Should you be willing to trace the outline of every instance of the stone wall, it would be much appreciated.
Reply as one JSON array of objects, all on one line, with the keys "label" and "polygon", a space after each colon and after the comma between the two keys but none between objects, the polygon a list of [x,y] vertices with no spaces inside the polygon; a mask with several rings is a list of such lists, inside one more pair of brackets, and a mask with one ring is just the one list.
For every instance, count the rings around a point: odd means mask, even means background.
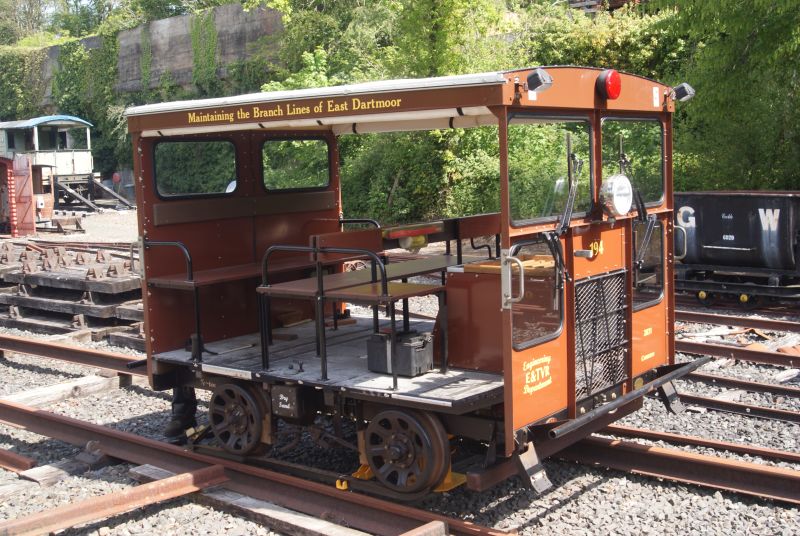
[{"label": "stone wall", "polygon": [[[151,88],[156,87],[163,74],[168,72],[176,83],[188,89],[192,83],[193,54],[190,27],[191,14],[157,21],[119,33],[118,92],[132,92],[142,90],[141,67],[142,38],[145,32],[149,33],[152,58],[150,80]],[[264,9],[255,9],[245,12],[239,4],[228,4],[214,9],[213,14],[217,37],[217,56],[220,67],[217,74],[224,79],[226,75],[226,66],[235,61],[245,59],[261,38],[278,32],[281,28],[280,14],[274,10]]]},{"label": "stone wall", "polygon": [[[121,93],[141,91],[142,37],[148,31],[152,55],[150,81],[151,89],[158,86],[163,74],[168,72],[174,82],[187,89],[192,87],[193,52],[190,25],[191,14],[151,22],[146,25],[122,32],[118,36],[119,45],[117,91]],[[245,12],[239,4],[227,4],[214,9],[213,14],[217,37],[218,77],[226,79],[228,65],[236,61],[246,59],[262,38],[279,32],[282,28],[280,15],[277,11],[261,8]],[[58,66],[60,46],[54,46],[47,49],[47,56],[43,65],[43,80],[45,88],[42,106],[46,109],[53,111],[52,88],[52,77]],[[81,41],[85,48],[92,49],[102,46],[102,37],[89,37]]]}]

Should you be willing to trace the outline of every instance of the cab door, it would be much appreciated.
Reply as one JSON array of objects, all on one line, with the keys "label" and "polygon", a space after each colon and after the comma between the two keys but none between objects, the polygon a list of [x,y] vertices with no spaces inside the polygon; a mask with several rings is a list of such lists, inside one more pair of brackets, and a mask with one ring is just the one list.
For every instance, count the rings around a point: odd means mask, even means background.
[{"label": "cab door", "polygon": [[[565,275],[573,269],[570,252],[575,239],[571,221],[584,219],[591,209],[591,130],[589,117],[553,117],[511,113],[507,119],[507,125],[500,124],[502,204],[501,307],[505,389],[506,455],[514,449],[514,431],[535,422],[568,417],[571,398],[569,386],[573,384],[569,364],[574,355],[574,338],[572,288]],[[573,197],[570,211],[570,192]]]}]

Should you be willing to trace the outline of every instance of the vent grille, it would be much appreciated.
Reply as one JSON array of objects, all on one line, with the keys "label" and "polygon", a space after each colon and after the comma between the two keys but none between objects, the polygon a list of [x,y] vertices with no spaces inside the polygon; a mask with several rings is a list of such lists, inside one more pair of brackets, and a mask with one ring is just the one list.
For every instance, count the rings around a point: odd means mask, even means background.
[{"label": "vent grille", "polygon": [[578,281],[575,286],[576,300],[576,400],[579,401],[615,385],[627,379],[626,368],[625,310],[626,306],[625,281],[626,270],[622,270]]}]

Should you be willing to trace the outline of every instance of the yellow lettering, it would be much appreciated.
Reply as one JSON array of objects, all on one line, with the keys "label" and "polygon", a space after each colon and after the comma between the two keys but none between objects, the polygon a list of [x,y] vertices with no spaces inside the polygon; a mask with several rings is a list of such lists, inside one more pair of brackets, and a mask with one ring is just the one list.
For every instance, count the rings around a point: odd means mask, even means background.
[{"label": "yellow lettering", "polygon": [[643,330],[643,337],[646,337],[652,335],[653,331],[653,329],[652,327],[648,327]]},{"label": "yellow lettering", "polygon": [[641,356],[641,361],[643,362],[655,357],[655,352],[651,352]]},{"label": "yellow lettering", "polygon": [[270,118],[275,117],[280,117],[284,115],[283,109],[279,104],[274,108],[263,109],[257,106],[253,107],[252,114],[253,112],[253,118],[258,119]]},{"label": "yellow lettering", "polygon": [[551,370],[550,365],[552,358],[551,356],[544,356],[524,362],[521,366],[525,375],[525,384],[523,387],[523,394],[531,394],[552,384]]},{"label": "yellow lettering", "polygon": [[344,102],[338,103],[331,99],[326,101],[326,112],[335,112],[348,111],[348,103]]}]

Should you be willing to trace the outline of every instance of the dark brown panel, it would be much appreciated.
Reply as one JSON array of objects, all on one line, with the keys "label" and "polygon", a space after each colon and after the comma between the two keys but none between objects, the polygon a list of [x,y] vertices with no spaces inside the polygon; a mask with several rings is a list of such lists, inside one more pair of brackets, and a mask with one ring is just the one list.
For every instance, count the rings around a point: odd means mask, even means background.
[{"label": "dark brown panel", "polygon": [[160,226],[244,217],[303,212],[311,212],[331,209],[336,207],[336,194],[330,191],[283,194],[256,198],[210,198],[193,200],[169,201],[153,204],[153,218],[155,226]]},{"label": "dark brown panel", "polygon": [[335,209],[337,205],[337,199],[336,192],[332,191],[322,191],[318,192],[296,193],[281,194],[277,195],[273,194],[268,196],[255,199],[255,206],[253,215],[261,216],[266,215],[307,212],[311,212]]}]

